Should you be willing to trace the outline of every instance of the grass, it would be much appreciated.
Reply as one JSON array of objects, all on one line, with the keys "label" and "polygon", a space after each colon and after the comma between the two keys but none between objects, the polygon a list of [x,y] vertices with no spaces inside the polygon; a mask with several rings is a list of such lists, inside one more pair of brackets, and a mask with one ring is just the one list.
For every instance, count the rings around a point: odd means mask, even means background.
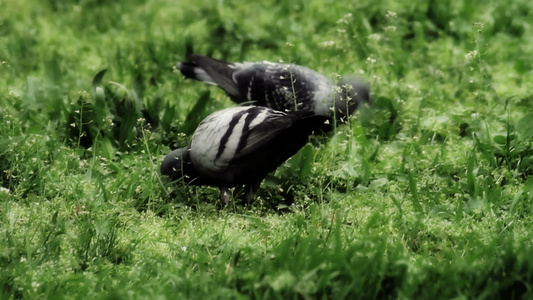
[{"label": "grass", "polygon": [[[0,241],[0,299],[64,298],[131,299],[151,298],[238,298],[284,299],[291,298],[509,299],[530,298],[533,294],[532,226],[533,194],[533,117],[529,111],[533,104],[532,23],[533,4],[525,0],[517,0],[502,4],[497,1],[330,1],[326,0],[249,2],[198,0],[192,5],[184,1],[5,1],[0,2]],[[219,89],[184,80],[172,67],[192,52],[238,61],[279,60],[306,65],[334,78],[343,73],[356,74],[370,81],[375,104],[363,108],[349,124],[339,125],[329,137],[314,137],[306,147],[265,180],[254,204],[247,206],[238,201],[222,209],[216,188],[173,185],[159,175],[159,162],[168,151],[186,143],[199,122],[211,112],[233,105]]]}]

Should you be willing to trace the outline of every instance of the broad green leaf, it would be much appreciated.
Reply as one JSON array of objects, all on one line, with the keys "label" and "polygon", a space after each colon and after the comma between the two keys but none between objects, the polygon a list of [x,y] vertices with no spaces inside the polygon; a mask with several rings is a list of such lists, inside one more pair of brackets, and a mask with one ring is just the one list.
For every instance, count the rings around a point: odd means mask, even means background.
[{"label": "broad green leaf", "polygon": [[187,134],[192,134],[197,127],[200,122],[204,119],[205,115],[206,108],[211,99],[209,91],[205,91],[201,96],[196,102],[193,107],[188,114],[184,122],[182,127],[182,131]]},{"label": "broad green leaf", "polygon": [[528,113],[517,122],[516,127],[517,132],[520,134],[522,140],[526,140],[532,138],[533,136],[533,113]]}]

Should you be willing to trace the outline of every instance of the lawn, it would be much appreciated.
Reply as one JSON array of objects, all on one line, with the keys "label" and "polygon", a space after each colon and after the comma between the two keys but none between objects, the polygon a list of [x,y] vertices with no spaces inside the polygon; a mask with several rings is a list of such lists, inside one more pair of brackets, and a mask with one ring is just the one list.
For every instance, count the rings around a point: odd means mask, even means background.
[{"label": "lawn", "polygon": [[[0,299],[374,299],[525,299],[533,297],[533,111],[533,4],[530,0],[488,1],[385,0],[207,1],[0,0]],[[160,160],[171,150],[186,145],[198,123],[211,112],[234,105],[219,88],[184,79],[173,66],[194,52],[232,61],[281,61],[305,65],[335,79],[340,74],[355,74],[371,83],[373,105],[363,106],[347,124],[337,124],[333,133],[311,137],[308,144],[264,181],[254,202],[247,206],[238,194],[228,207],[221,206],[216,188],[175,185],[159,175]]]}]

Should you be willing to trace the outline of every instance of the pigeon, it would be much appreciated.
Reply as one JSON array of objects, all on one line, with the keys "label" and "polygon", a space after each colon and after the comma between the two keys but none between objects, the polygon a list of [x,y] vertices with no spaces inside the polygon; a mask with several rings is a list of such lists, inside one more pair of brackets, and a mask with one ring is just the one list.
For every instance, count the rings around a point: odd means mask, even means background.
[{"label": "pigeon", "polygon": [[261,183],[268,173],[272,172],[307,143],[310,135],[314,132],[320,130],[328,118],[323,116],[304,111],[290,112],[281,112],[269,108],[256,106],[239,106],[221,110],[213,113],[203,120],[193,134],[188,146],[174,150],[165,157],[161,165],[161,173],[173,180],[181,179],[185,182],[192,185],[205,185],[219,187],[221,192],[220,196],[223,203],[227,205],[230,200],[229,189],[236,186],[245,186],[245,198],[249,204],[253,199]]},{"label": "pigeon", "polygon": [[256,62],[232,63],[200,55],[193,55],[189,56],[190,62],[178,62],[177,67],[185,77],[218,86],[223,89],[234,102],[268,107],[280,111],[309,111],[319,115],[329,115],[340,121],[346,120],[347,116],[351,115],[360,104],[371,101],[369,85],[359,78],[347,76],[336,83],[315,71],[301,65],[276,63],[266,61]]}]

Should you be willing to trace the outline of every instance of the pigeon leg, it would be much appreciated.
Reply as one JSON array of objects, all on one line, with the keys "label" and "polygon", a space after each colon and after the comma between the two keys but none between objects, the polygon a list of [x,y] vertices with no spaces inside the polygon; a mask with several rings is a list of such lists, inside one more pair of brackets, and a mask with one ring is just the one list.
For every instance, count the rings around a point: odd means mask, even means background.
[{"label": "pigeon leg", "polygon": [[226,206],[228,205],[231,198],[231,193],[229,188],[225,187],[221,187],[220,190],[220,196],[222,203],[223,201],[224,206]]},{"label": "pigeon leg", "polygon": [[252,185],[246,187],[247,192],[246,193],[245,198],[248,204],[251,204],[252,200],[254,199],[255,195],[258,190],[260,186],[261,181],[258,182]]}]

